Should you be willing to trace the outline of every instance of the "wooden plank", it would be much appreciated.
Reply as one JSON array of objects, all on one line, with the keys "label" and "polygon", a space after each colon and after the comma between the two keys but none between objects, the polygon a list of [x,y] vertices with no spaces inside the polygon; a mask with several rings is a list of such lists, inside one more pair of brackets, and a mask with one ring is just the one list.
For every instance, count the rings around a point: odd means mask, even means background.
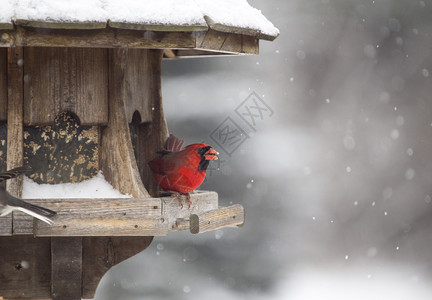
[{"label": "wooden plank", "polygon": [[150,100],[153,82],[152,77],[152,72],[151,67],[155,64],[150,61],[154,58],[150,53],[152,51],[145,49],[129,49],[127,55],[127,59],[125,71],[125,82],[126,112],[128,124],[132,122],[133,115],[136,111],[140,113],[140,122],[150,122],[152,118],[151,100]]},{"label": "wooden plank", "polygon": [[51,241],[51,295],[53,300],[61,300],[65,299],[76,300],[81,300],[81,286],[82,280],[81,276],[82,270],[82,238],[78,237],[68,238],[52,238]]},{"label": "wooden plank", "polygon": [[258,39],[254,37],[243,35],[242,38],[242,53],[256,55],[260,54],[259,53],[259,39]]},{"label": "wooden plank", "polygon": [[[7,168],[10,169],[21,166],[23,163],[23,66],[24,62],[23,57],[23,49],[20,47],[8,49],[8,117],[7,133],[8,137],[7,142]],[[22,176],[12,179],[6,181],[6,190],[15,197],[21,197],[22,187]]]},{"label": "wooden plank", "polygon": [[[45,207],[57,212],[56,216],[52,218],[56,227],[52,230],[60,230],[64,234],[72,230],[71,226],[68,226],[69,222],[75,224],[81,216],[86,220],[94,220],[91,218],[103,218],[108,215],[108,220],[111,219],[121,218],[125,219],[129,217],[135,219],[145,217],[154,217],[161,216],[161,203],[160,199],[151,199],[122,198],[116,199],[112,198],[108,199],[94,199],[86,198],[82,199],[74,198],[68,199],[25,199],[26,202],[40,206]],[[34,218],[21,212],[18,212],[14,214],[14,234],[34,234]],[[44,231],[46,232],[50,231],[51,226],[46,224]],[[85,227],[87,225],[83,222],[77,226]],[[36,223],[40,228],[43,224]],[[111,234],[110,233],[102,234],[103,236]],[[91,228],[87,228],[85,231],[91,230]],[[112,234],[116,236],[121,234]],[[62,227],[66,224],[66,228]],[[109,229],[112,231],[115,229]]]},{"label": "wooden plank", "polygon": [[226,227],[234,227],[242,225],[244,222],[244,209],[242,205],[237,204],[227,207],[225,207],[210,211],[199,214],[192,214],[190,217],[190,232],[194,234],[201,233]]},{"label": "wooden plank", "polygon": [[218,208],[218,193],[211,191],[197,191],[191,194],[191,199],[192,203],[190,208],[188,207],[187,200],[183,198],[183,208],[179,200],[177,197],[161,198],[162,202],[162,213],[163,217],[168,224],[171,231],[190,229],[184,226],[184,222],[180,219],[189,220],[190,214],[200,214],[206,211],[213,210]]},{"label": "wooden plank", "polygon": [[25,74],[24,89],[24,122],[28,125],[52,124],[60,112],[67,111],[75,113],[79,118],[81,125],[104,125],[108,123],[108,80],[107,49],[77,48],[53,48],[25,47],[24,54],[26,63],[24,69]]},{"label": "wooden plank", "polygon": [[242,35],[234,34],[228,34],[226,38],[220,49],[220,50],[228,52],[238,53],[242,53]]},{"label": "wooden plank", "polygon": [[147,198],[150,196],[142,182],[133,150],[131,137],[126,112],[126,83],[125,78],[128,49],[109,49],[109,119],[108,126],[102,130],[100,153],[100,166],[107,181],[111,183],[115,189],[119,190],[122,194],[130,194],[136,198]]},{"label": "wooden plank", "polygon": [[258,42],[258,38],[251,36],[232,33],[228,33],[215,30],[211,29],[206,32],[196,32],[196,49],[203,51],[212,51],[224,53],[229,54],[257,54],[259,46]]},{"label": "wooden plank", "polygon": [[7,299],[25,298],[30,299],[45,299],[50,298],[51,278],[51,253],[50,249],[51,245],[49,238],[38,238],[36,239],[31,236],[14,236],[10,237],[0,237],[0,295]]},{"label": "wooden plank", "polygon": [[132,198],[121,198],[117,199],[26,199],[27,202],[48,208],[57,212],[57,215],[52,218],[54,224],[50,225],[32,218],[21,213],[14,214],[14,233],[25,234],[32,234],[34,230],[34,236],[141,236],[158,235],[162,236],[168,234],[168,223],[162,218],[161,211],[161,200],[157,198],[140,199]]},{"label": "wooden plank", "polygon": [[219,32],[214,30],[210,30],[206,32],[201,41],[200,44],[197,44],[197,48],[206,49],[219,50],[222,46],[225,40],[228,36],[228,34],[223,32]]},{"label": "wooden plank", "polygon": [[133,23],[121,22],[117,22],[109,21],[108,25],[113,28],[126,29],[136,30],[149,31],[162,31],[166,32],[179,31],[186,32],[207,30],[208,28],[207,24],[203,23],[204,24],[183,25],[179,25],[157,24]]},{"label": "wooden plank", "polygon": [[111,267],[146,249],[152,241],[153,237],[85,237],[83,240],[83,266],[82,281],[83,279],[82,296],[85,299],[89,299],[93,298],[97,286],[101,278]]},{"label": "wooden plank", "polygon": [[59,29],[83,29],[87,30],[94,29],[101,29],[107,27],[107,22],[58,22],[52,21],[32,20],[16,19],[13,24],[20,26],[40,28]]},{"label": "wooden plank", "polygon": [[[7,121],[7,97],[8,93],[7,84],[8,60],[7,56],[8,50],[5,48],[0,48],[0,121]],[[7,124],[1,122],[0,127],[0,170],[4,171],[7,167]],[[10,235],[11,223],[11,216],[9,216],[0,218],[0,236],[5,235]],[[4,188],[4,186],[1,187]]]},{"label": "wooden plank", "polygon": [[[22,165],[23,161],[23,126],[22,122],[23,118],[23,92],[22,88],[23,82],[23,55],[22,48],[8,48],[7,75],[7,81],[8,87],[7,92],[8,98],[7,117],[8,121],[7,126],[7,170]],[[17,197],[21,197],[22,185],[22,177],[19,177],[6,181],[6,190],[13,195]],[[0,218],[0,235],[12,235],[12,214]]]},{"label": "wooden plank", "polygon": [[104,199],[25,199],[29,203],[48,208],[57,212],[57,215],[52,218],[54,225],[50,225],[39,221],[28,215],[20,212],[14,213],[14,234],[35,234],[35,236],[144,236],[148,235],[165,236],[170,231],[189,229],[179,219],[189,220],[190,214],[201,214],[207,211],[218,209],[218,193],[211,191],[198,191],[191,194],[191,207],[189,208],[185,198],[182,205],[177,197],[169,197],[138,199],[134,198]]},{"label": "wooden plank", "polygon": [[13,28],[13,23],[11,22],[9,23],[0,23],[0,30],[14,29]]},{"label": "wooden plank", "polygon": [[7,92],[8,94],[7,85],[7,49],[5,48],[0,48],[0,121],[6,121],[7,119]]},{"label": "wooden plank", "polygon": [[157,152],[163,148],[168,137],[169,133],[163,109],[161,89],[161,70],[163,51],[161,50],[149,50],[147,59],[148,63],[146,70],[145,80],[148,81],[146,84],[148,90],[149,104],[151,108],[152,116],[152,121],[137,126],[137,136],[136,149],[138,168],[140,171],[141,178],[146,188],[151,195],[156,197],[158,194],[158,187],[148,164],[149,161],[157,156]]},{"label": "wooden plank", "polygon": [[145,31],[120,29],[110,28],[90,30],[66,29],[22,28],[18,26],[14,31],[6,31],[7,37],[0,39],[0,46],[19,46],[64,47],[116,48],[121,47],[154,49],[177,48],[191,48],[195,47],[195,37],[193,33],[187,32],[167,32]]}]

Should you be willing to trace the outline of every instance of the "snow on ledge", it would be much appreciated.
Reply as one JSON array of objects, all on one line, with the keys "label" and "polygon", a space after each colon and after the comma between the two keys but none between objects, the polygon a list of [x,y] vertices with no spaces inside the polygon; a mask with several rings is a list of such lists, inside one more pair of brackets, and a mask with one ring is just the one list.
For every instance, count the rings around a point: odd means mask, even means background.
[{"label": "snow on ledge", "polygon": [[14,19],[51,21],[74,22],[106,22],[107,18],[106,11],[103,9],[101,0],[72,0],[74,1],[66,0],[18,0],[14,10]]},{"label": "snow on ledge", "polygon": [[250,6],[246,0],[126,0],[20,0],[13,1],[0,0],[0,23],[9,23],[13,20],[33,21],[59,23],[106,23],[110,21],[137,24],[143,24],[177,26],[192,25],[206,25],[205,17],[211,18],[215,23],[230,27],[255,30],[263,34],[275,37],[279,35],[279,30],[256,9]]},{"label": "snow on ledge", "polygon": [[261,11],[250,6],[246,0],[196,0],[196,4],[200,7],[201,11],[204,15],[209,17],[216,23],[228,26],[242,28],[246,28],[260,31],[264,34],[272,36],[276,36],[279,35],[279,31],[261,12]]},{"label": "snow on ledge", "polygon": [[88,180],[83,181],[79,183],[48,184],[38,184],[28,177],[24,176],[22,196],[22,199],[54,199],[77,198],[130,198],[133,196],[122,194],[111,186],[105,179],[101,171],[96,176]]},{"label": "snow on ledge", "polygon": [[124,0],[120,1],[108,0],[104,9],[106,10],[109,20],[115,22],[156,24],[173,25],[187,25],[206,24],[202,14],[193,0],[181,0],[183,1],[173,0],[168,1],[166,0]]}]

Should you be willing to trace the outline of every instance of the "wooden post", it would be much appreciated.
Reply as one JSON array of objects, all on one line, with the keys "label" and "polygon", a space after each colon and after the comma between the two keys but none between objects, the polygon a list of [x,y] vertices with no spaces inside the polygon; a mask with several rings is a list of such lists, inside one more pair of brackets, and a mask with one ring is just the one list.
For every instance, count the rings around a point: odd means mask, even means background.
[{"label": "wooden post", "polygon": [[[8,101],[7,110],[7,137],[7,168],[10,169],[22,165],[23,161],[23,75],[23,50],[20,46],[13,48],[8,48],[7,75],[7,81],[8,87],[7,92]],[[17,197],[21,196],[22,177],[21,179],[20,177],[6,181],[6,190],[13,195]],[[0,235],[12,235],[12,213],[7,216],[0,218]]]},{"label": "wooden post", "polygon": [[161,89],[161,68],[163,52],[162,50],[146,50],[147,60],[148,62],[146,71],[147,75],[145,80],[149,83],[149,99],[151,104],[152,120],[151,122],[142,124],[138,129],[138,135],[137,152],[138,156],[137,160],[141,176],[142,179],[147,189],[152,196],[157,196],[158,188],[152,173],[147,163],[156,156],[156,152],[162,149],[169,135],[169,133],[163,109]]},{"label": "wooden post", "polygon": [[[23,67],[24,63],[23,56],[23,50],[20,46],[16,48],[8,48],[8,120],[7,133],[8,137],[7,142],[7,168],[10,169],[23,165]],[[22,177],[18,177],[7,181],[7,191],[16,197],[20,197],[22,189]]]},{"label": "wooden post", "polygon": [[80,237],[66,238],[58,237],[56,238],[51,238],[51,295],[53,300],[60,300],[64,299],[77,300],[81,300],[81,290],[82,280],[81,276],[82,272],[82,238]]},{"label": "wooden post", "polygon": [[7,93],[8,95],[7,86],[7,64],[8,60],[7,57],[8,52],[7,48],[0,48],[0,120],[3,121],[7,120]]},{"label": "wooden post", "polygon": [[109,49],[109,117],[108,126],[103,129],[101,141],[100,165],[105,177],[116,189],[125,194],[130,194],[136,198],[144,198],[150,196],[142,183],[137,166],[136,159],[133,151],[132,144],[126,112],[125,71],[128,49],[123,48],[119,49]]}]

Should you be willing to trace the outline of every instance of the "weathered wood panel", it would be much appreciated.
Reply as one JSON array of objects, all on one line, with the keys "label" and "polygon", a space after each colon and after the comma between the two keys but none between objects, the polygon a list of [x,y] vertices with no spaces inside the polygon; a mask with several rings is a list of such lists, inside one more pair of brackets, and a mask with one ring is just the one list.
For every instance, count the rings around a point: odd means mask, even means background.
[{"label": "weathered wood panel", "polygon": [[241,53],[242,53],[243,49],[242,39],[243,37],[242,35],[234,34],[228,34],[225,40],[220,48],[220,50],[228,52]]},{"label": "weathered wood panel", "polygon": [[20,213],[14,214],[14,233],[25,234],[33,234],[33,227],[35,236],[133,236],[166,235],[168,232],[168,223],[161,219],[161,200],[157,198],[142,199],[130,198],[120,198],[118,199],[26,199],[27,202],[47,208],[57,212],[57,216],[51,217],[55,224],[51,225],[39,221],[30,216]]},{"label": "weathered wood panel", "polygon": [[7,92],[8,94],[7,87],[7,49],[5,48],[0,48],[0,121],[5,121],[7,118]]},{"label": "weathered wood panel", "polygon": [[163,110],[161,87],[161,68],[163,52],[162,50],[148,50],[148,66],[145,77],[148,82],[148,91],[147,91],[152,114],[152,121],[141,125],[138,125],[136,129],[137,133],[137,137],[136,148],[138,168],[140,171],[141,178],[146,188],[152,196],[157,196],[158,188],[148,163],[149,161],[157,156],[157,152],[163,148],[168,137],[169,133]]},{"label": "weathered wood panel", "polygon": [[255,37],[241,34],[229,33],[217,31],[211,29],[206,32],[196,32],[196,49],[201,50],[205,50],[225,53],[238,54],[258,54],[259,48],[259,39]]},{"label": "weathered wood panel", "polygon": [[24,122],[28,125],[52,124],[59,113],[65,111],[73,112],[79,117],[81,125],[108,124],[108,82],[107,49],[75,48],[54,48],[26,47],[24,51],[25,64],[24,69],[24,103],[25,107],[24,114]]},{"label": "weathered wood panel", "polygon": [[145,31],[108,28],[91,30],[62,29],[25,28],[17,26],[15,30],[7,31],[1,34],[0,43],[0,47],[26,46],[47,47],[67,47],[114,48],[122,47],[133,48],[158,49],[173,48],[191,48],[195,47],[195,37],[193,32],[167,32]]},{"label": "weathered wood panel", "polygon": [[[23,165],[23,82],[23,49],[19,47],[17,48],[8,48],[8,112],[7,133],[8,137],[7,142],[7,169],[11,169]],[[6,188],[8,192],[16,197],[20,197],[22,190],[22,176],[6,181]]]},{"label": "weathered wood panel", "polygon": [[13,234],[33,234],[37,236],[146,236],[150,235],[161,236],[167,235],[169,231],[184,230],[190,227],[179,226],[179,219],[189,220],[190,214],[201,214],[207,211],[218,209],[218,196],[217,192],[199,191],[191,195],[191,205],[190,209],[185,198],[182,205],[177,197],[150,198],[142,199],[131,198],[109,199],[25,199],[29,203],[48,208],[57,212],[57,215],[52,218],[55,224],[49,225],[21,212],[14,213],[13,224]]},{"label": "weathered wood panel", "polygon": [[[0,170],[5,171],[7,168],[7,123],[2,121],[0,121]],[[5,184],[4,181],[0,186],[4,187],[5,189]]]},{"label": "weathered wood panel", "polygon": [[[7,93],[8,97],[7,108],[7,117],[8,121],[7,126],[7,153],[7,169],[11,169],[22,165],[23,161],[23,93],[22,89],[23,81],[23,53],[22,48],[9,48],[7,53],[8,58],[7,65],[7,82],[8,86]],[[17,197],[21,197],[22,185],[22,177],[19,177],[6,181],[6,190],[13,195]],[[10,214],[0,219],[0,235],[12,235],[12,215]]]},{"label": "weathered wood panel", "polygon": [[182,196],[182,205],[177,197],[161,198],[162,202],[162,216],[167,222],[170,226],[170,231],[189,229],[183,226],[184,225],[181,219],[188,220],[191,214],[198,214],[202,213],[206,211],[213,210],[218,208],[218,195],[216,192],[206,191],[198,191],[191,194],[191,208],[188,207],[186,196]]},{"label": "weathered wood panel", "polygon": [[12,22],[10,21],[11,22],[6,22],[0,23],[0,30],[4,30],[13,29],[14,26]]},{"label": "weathered wood panel", "polygon": [[107,27],[107,22],[94,21],[92,22],[68,22],[38,21],[19,19],[15,19],[13,24],[20,26],[40,28],[61,29],[84,29],[88,30],[91,29],[99,29]]},{"label": "weathered wood panel", "polygon": [[8,299],[25,298],[38,299],[45,298],[50,298],[51,282],[51,238],[40,238],[36,239],[31,236],[14,236],[12,237],[0,237],[0,295]]},{"label": "weathered wood panel", "polygon": [[210,211],[199,214],[190,214],[190,232],[194,234],[201,233],[226,227],[236,227],[242,225],[244,222],[244,210],[243,206],[238,204],[227,207],[225,207]]},{"label": "weathered wood panel", "polygon": [[93,298],[97,285],[104,274],[113,266],[146,249],[152,241],[153,237],[87,237],[83,238],[83,265],[82,280],[83,284],[82,289],[82,297],[85,299],[89,299]]},{"label": "weathered wood panel", "polygon": [[151,94],[153,81],[152,78],[153,74],[151,68],[154,65],[151,61],[152,58],[151,51],[143,49],[129,49],[127,55],[125,73],[125,86],[126,108],[127,121],[132,123],[132,118],[135,111],[140,112],[141,123],[146,122],[150,122],[152,119]]},{"label": "weathered wood panel", "polygon": [[100,157],[100,166],[106,179],[118,190],[124,194],[130,194],[136,198],[146,198],[150,196],[142,183],[135,156],[133,151],[131,137],[126,112],[126,83],[125,78],[128,49],[109,49],[109,117],[108,126],[102,130],[101,138]]},{"label": "weathered wood panel", "polygon": [[205,23],[189,25],[179,25],[157,24],[131,23],[125,22],[116,22],[108,21],[108,25],[113,28],[126,29],[140,30],[147,31],[162,31],[166,32],[177,31],[181,31],[185,32],[192,31],[198,31],[207,30],[208,28],[207,24]]},{"label": "weathered wood panel", "polygon": [[208,31],[197,35],[197,48],[210,49],[218,50],[221,48],[225,41],[228,35],[228,33],[220,32],[214,30],[210,30]]},{"label": "weathered wood panel", "polygon": [[243,35],[242,38],[242,53],[256,55],[260,54],[259,53],[259,39],[249,36]]},{"label": "weathered wood panel", "polygon": [[69,237],[67,238],[51,238],[51,295],[53,300],[61,300],[65,299],[76,300],[81,300],[81,286],[82,280],[81,276],[82,272],[82,237]]}]

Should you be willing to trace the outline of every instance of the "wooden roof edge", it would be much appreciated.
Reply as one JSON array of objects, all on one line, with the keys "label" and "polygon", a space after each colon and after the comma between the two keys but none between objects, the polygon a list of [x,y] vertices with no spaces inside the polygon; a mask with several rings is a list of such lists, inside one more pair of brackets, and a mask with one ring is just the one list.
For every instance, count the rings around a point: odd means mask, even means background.
[{"label": "wooden roof edge", "polygon": [[13,29],[13,23],[1,23],[0,21],[0,30],[8,30]]},{"label": "wooden roof edge", "polygon": [[138,30],[124,29],[120,29],[108,27],[101,29],[92,30],[82,29],[53,29],[45,28],[42,30],[37,30],[29,27],[16,25],[13,30],[8,30],[0,31],[0,47],[13,47],[17,46],[38,47],[87,47],[104,48],[123,47],[147,49],[172,49],[173,51],[182,50],[196,50],[195,52],[179,51],[174,56],[193,56],[205,54],[212,55],[239,55],[258,54],[259,50],[259,38],[240,34],[221,32],[211,29],[204,31],[192,31],[188,32],[180,31],[148,31],[142,32]]},{"label": "wooden roof edge", "polygon": [[87,30],[96,29],[102,29],[107,27],[107,22],[98,21],[88,22],[73,22],[75,21],[67,22],[46,21],[44,20],[31,20],[17,19],[12,22],[16,25],[20,26],[37,28],[58,29],[89,29]]},{"label": "wooden roof edge", "polygon": [[168,32],[173,31],[182,31],[186,32],[195,31],[207,31],[208,27],[206,23],[198,24],[190,24],[192,25],[184,24],[177,25],[173,24],[162,24],[140,23],[131,23],[114,21],[108,20],[108,26],[112,28],[123,29],[139,30],[148,31],[164,31]]},{"label": "wooden roof edge", "polygon": [[241,27],[231,26],[215,22],[212,18],[208,16],[203,16],[206,21],[209,27],[214,30],[227,33],[232,33],[246,35],[255,37],[259,39],[263,39],[265,40],[272,41],[277,38],[280,34],[274,35],[272,35],[266,34],[259,30],[245,27]]},{"label": "wooden roof edge", "polygon": [[181,32],[209,31],[209,29],[226,33],[241,34],[251,36],[261,39],[271,41],[277,38],[280,34],[274,35],[266,34],[259,30],[245,27],[241,27],[231,26],[215,22],[214,20],[207,16],[204,16],[206,23],[189,24],[178,24],[180,25],[171,24],[132,23],[113,21],[96,21],[80,22],[76,21],[64,22],[40,20],[33,20],[17,19],[9,23],[0,23],[0,30],[10,30],[14,28],[14,24],[18,26],[35,28],[58,29],[85,29],[89,30],[96,29],[103,29],[109,27],[119,29],[123,29],[147,31]]}]

